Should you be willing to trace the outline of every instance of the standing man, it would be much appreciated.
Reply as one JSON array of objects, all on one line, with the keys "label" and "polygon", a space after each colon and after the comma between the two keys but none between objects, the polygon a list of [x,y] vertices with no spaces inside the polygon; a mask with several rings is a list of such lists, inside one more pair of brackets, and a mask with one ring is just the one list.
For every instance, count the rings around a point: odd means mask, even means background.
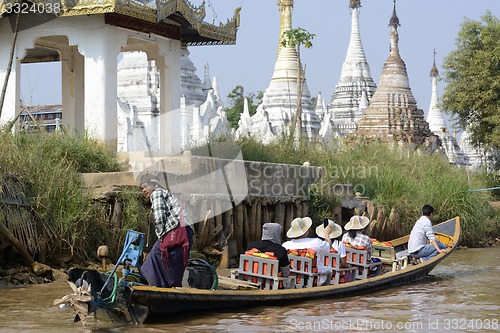
[{"label": "standing man", "polygon": [[429,205],[424,205],[422,209],[422,215],[419,220],[417,220],[410,234],[408,245],[408,253],[415,258],[426,261],[440,253],[445,253],[446,245],[437,240],[434,234],[431,222],[433,218],[434,208]]},{"label": "standing man", "polygon": [[161,186],[159,180],[155,175],[146,174],[141,177],[140,183],[141,191],[151,202],[154,218],[155,232],[158,238],[142,266],[141,270],[149,285],[166,288],[173,287],[181,287],[183,276],[189,257],[189,253],[192,243],[193,231],[190,225],[185,209],[180,201],[169,191]]}]

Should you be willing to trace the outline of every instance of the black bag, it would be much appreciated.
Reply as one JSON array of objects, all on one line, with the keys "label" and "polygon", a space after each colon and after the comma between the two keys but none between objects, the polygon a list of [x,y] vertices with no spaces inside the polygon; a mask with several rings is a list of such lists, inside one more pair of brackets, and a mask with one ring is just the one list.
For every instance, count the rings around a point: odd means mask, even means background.
[{"label": "black bag", "polygon": [[188,277],[187,281],[190,287],[200,289],[215,290],[218,286],[218,277],[214,267],[207,262],[201,259],[196,258],[192,259],[189,259],[186,269],[188,273]]}]

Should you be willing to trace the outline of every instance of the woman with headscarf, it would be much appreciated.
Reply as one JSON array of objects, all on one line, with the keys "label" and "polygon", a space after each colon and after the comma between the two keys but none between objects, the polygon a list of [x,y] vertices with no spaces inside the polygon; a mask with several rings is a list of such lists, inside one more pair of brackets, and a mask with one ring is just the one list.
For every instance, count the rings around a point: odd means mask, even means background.
[{"label": "woman with headscarf", "polygon": [[282,277],[288,277],[290,272],[290,265],[286,249],[281,245],[281,226],[277,223],[265,223],[262,228],[262,235],[261,240],[257,240],[252,242],[248,245],[247,250],[255,248],[262,252],[273,252],[279,261],[279,267]]}]

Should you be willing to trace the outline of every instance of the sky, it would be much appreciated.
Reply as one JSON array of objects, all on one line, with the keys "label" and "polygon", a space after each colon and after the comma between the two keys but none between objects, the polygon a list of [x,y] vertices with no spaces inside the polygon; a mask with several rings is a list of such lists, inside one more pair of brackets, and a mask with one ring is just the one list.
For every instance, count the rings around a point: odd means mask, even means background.
[{"label": "sky", "polygon": [[[218,46],[194,46],[189,48],[190,58],[197,68],[197,74],[202,80],[204,64],[208,62],[211,75],[217,77],[220,94],[223,99],[238,85],[244,86],[245,93],[265,91],[271,79],[277,54],[280,18],[276,0],[206,0],[207,15],[205,21],[225,22],[232,17],[235,8],[241,6],[241,24],[238,32],[236,45]],[[436,49],[436,64],[441,73],[443,58],[456,48],[455,41],[464,19],[479,20],[489,9],[495,16],[500,17],[500,0],[398,0],[396,4],[398,17],[401,25],[398,30],[400,54],[406,65],[411,88],[419,107],[427,114],[431,96],[431,81],[430,72],[433,62],[433,50]],[[302,61],[306,68],[306,81],[313,97],[320,91],[327,104],[339,79],[349,42],[351,26],[349,0],[295,0],[293,16],[293,28],[301,27],[314,34],[313,48],[301,50]],[[390,30],[388,26],[393,10],[393,0],[361,0],[360,23],[361,39],[373,79],[378,85],[383,65],[389,54],[389,42]],[[60,70],[52,65],[22,70],[23,89],[22,98],[32,104],[43,104],[60,103],[60,84],[56,79],[47,85],[42,81],[43,76],[60,77]],[[438,93],[441,97],[446,83],[442,81],[438,83]],[[202,0],[189,0],[196,5],[201,4]]]}]

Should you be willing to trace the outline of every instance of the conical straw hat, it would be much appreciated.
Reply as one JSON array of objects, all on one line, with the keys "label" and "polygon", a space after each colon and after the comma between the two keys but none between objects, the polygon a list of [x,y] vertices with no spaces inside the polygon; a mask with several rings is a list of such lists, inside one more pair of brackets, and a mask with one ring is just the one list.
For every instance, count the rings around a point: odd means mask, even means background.
[{"label": "conical straw hat", "polygon": [[307,217],[302,217],[304,218],[296,218],[291,222],[291,226],[286,235],[287,235],[288,238],[295,238],[299,237],[303,235],[308,231],[312,224],[312,222],[311,218]]},{"label": "conical straw hat", "polygon": [[[333,221],[329,219],[328,221],[331,228],[330,237],[332,239],[334,239],[338,237],[342,234],[342,230],[341,226],[337,224]],[[324,225],[322,224],[318,226],[317,226],[315,230],[317,235],[322,238],[326,238],[324,236]]]},{"label": "conical straw hat", "polygon": [[370,222],[370,221],[366,216],[362,216],[354,215],[344,227],[345,230],[360,230],[365,228]]}]

